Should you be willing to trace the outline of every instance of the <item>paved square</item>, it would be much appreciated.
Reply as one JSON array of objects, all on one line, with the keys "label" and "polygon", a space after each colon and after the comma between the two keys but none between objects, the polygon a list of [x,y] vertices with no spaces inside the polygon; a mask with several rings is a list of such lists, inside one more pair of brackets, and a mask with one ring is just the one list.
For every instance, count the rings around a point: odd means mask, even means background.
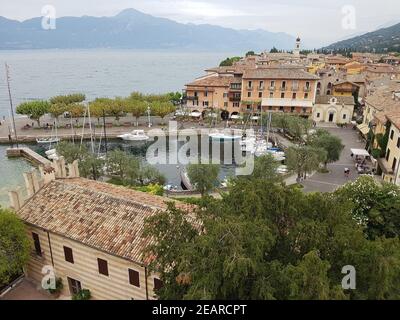
[{"label": "paved square", "polygon": [[[358,131],[351,128],[341,128],[336,127],[332,128],[321,128],[342,139],[342,143],[345,147],[338,162],[328,164],[329,173],[319,173],[317,172],[301,184],[304,186],[304,192],[332,192],[349,181],[356,180],[359,176],[356,170],[354,161],[351,155],[351,149],[356,148],[365,149],[366,142],[361,140]],[[344,168],[350,168],[350,177],[346,178],[344,174]]]}]

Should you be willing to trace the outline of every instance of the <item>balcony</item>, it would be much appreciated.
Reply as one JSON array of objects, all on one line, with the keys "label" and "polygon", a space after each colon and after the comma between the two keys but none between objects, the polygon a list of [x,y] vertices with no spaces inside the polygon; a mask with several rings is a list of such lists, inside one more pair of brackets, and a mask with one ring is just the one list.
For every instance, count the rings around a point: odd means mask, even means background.
[{"label": "balcony", "polygon": [[247,86],[246,89],[250,91],[254,89],[254,87],[252,86]]},{"label": "balcony", "polygon": [[229,101],[234,102],[240,102],[241,101],[241,97],[237,97],[231,96],[233,97],[229,97]]},{"label": "balcony", "polygon": [[287,87],[285,86],[281,86],[280,89],[280,91],[286,91],[287,89]]},{"label": "balcony", "polygon": [[184,95],[183,100],[192,101],[196,101],[198,100],[198,96],[185,96]]},{"label": "balcony", "polygon": [[275,91],[276,89],[276,87],[274,86],[270,86],[269,89],[271,91]]},{"label": "balcony", "polygon": [[297,92],[299,89],[299,87],[297,86],[292,86],[291,89],[291,91]]},{"label": "balcony", "polygon": [[230,89],[230,90],[235,91],[241,91],[242,87],[242,85],[240,84],[231,84]]},{"label": "balcony", "polygon": [[310,92],[311,91],[311,87],[309,87],[305,86],[303,89],[304,92]]},{"label": "balcony", "polygon": [[265,90],[265,86],[260,86],[259,85],[258,90],[261,91]]}]

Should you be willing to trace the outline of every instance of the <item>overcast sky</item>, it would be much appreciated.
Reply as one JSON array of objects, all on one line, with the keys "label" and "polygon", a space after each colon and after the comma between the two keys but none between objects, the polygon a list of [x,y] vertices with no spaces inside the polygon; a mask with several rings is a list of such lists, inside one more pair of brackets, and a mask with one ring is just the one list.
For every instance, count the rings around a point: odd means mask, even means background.
[{"label": "overcast sky", "polygon": [[[159,0],[0,0],[0,15],[10,18],[20,20],[40,16],[42,7],[46,5],[54,5],[58,16],[80,16],[84,15],[101,16],[111,16],[127,8],[134,8],[153,15],[172,19],[179,22],[200,24],[207,23],[239,29],[263,29],[275,32],[285,32],[295,36],[300,35],[308,47],[326,44],[354,35],[374,30],[379,27],[391,25],[400,21],[400,0],[336,0],[332,1],[316,0]],[[354,8],[355,22],[352,18],[353,12],[351,8]]]}]

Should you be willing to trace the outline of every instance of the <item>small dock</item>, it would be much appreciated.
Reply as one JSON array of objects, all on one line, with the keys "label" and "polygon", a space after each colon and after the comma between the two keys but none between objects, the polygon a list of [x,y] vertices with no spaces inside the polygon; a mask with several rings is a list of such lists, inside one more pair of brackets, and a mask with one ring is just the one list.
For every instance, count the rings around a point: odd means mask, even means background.
[{"label": "small dock", "polygon": [[36,166],[47,166],[51,165],[51,161],[38,154],[29,148],[23,147],[19,148],[8,148],[6,151],[7,155],[9,158],[16,157],[22,157],[26,159],[32,163]]}]

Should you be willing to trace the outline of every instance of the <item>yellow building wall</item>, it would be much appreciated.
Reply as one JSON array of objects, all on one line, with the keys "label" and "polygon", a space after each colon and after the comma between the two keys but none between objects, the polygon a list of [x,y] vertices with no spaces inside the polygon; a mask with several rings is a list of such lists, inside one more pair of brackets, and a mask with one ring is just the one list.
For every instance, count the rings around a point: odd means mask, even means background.
[{"label": "yellow building wall", "polygon": [[397,160],[397,164],[395,169],[393,175],[384,175],[383,177],[385,181],[394,183],[396,179],[395,178],[397,173],[397,184],[400,185],[400,175],[397,171],[399,167],[400,157],[400,149],[397,145],[398,140],[400,137],[400,130],[396,128],[396,127],[392,125],[390,131],[390,133],[393,129],[394,134],[392,139],[391,140],[389,135],[389,139],[387,147],[387,151],[390,150],[390,155],[387,161],[391,167],[395,158]]},{"label": "yellow building wall", "polygon": [[[186,92],[187,96],[193,97],[197,91],[198,100],[198,104],[194,101],[188,101],[187,106],[193,109],[195,109],[201,112],[207,108],[207,106],[203,106],[203,102],[208,102],[208,107],[209,108],[214,108],[222,110],[228,109],[229,110],[233,108],[233,103],[229,101],[228,94],[228,87],[207,87],[207,89],[203,87],[187,87]],[[207,91],[207,95],[205,94]]]},{"label": "yellow building wall", "polygon": [[[25,273],[27,277],[41,283],[44,276],[41,269],[45,266],[52,266],[52,262],[49,241],[49,236],[51,246],[55,272],[57,277],[61,277],[63,282],[63,289],[61,294],[67,296],[71,296],[67,277],[80,281],[83,289],[89,289],[94,300],[146,300],[146,285],[145,268],[133,262],[97,250],[55,234],[49,233],[33,226],[28,226],[27,231],[29,239],[32,239],[32,232],[38,233],[41,246],[43,252],[42,257],[38,257],[35,253],[33,247],[29,261],[25,269]],[[139,272],[140,288],[134,286],[129,283],[129,277],[128,268]],[[108,268],[109,276],[101,275],[98,270],[98,258],[108,261]],[[147,277],[148,299],[154,299],[154,274]],[[63,246],[71,248],[73,252],[74,264],[65,261]]]},{"label": "yellow building wall", "polygon": [[[293,80],[276,80],[267,79],[263,80],[251,79],[244,79],[242,85],[242,104],[244,105],[248,102],[256,103],[261,102],[263,98],[269,98],[280,99],[283,92],[285,94],[284,99],[291,99],[293,93],[296,93],[296,100],[300,100],[315,101],[316,80],[298,80],[298,90],[294,91],[292,90]],[[306,82],[310,82],[310,87],[309,91],[305,91]],[[275,85],[274,89],[271,88],[271,81],[275,81]],[[286,82],[285,90],[281,90],[284,81]],[[252,90],[248,86],[250,80],[252,83]],[[259,87],[262,80],[263,82],[263,88]],[[305,98],[305,93],[307,93],[309,97]],[[248,96],[249,91],[251,93],[251,97]],[[263,96],[259,97],[260,92]],[[272,96],[270,95],[272,92]]]}]

